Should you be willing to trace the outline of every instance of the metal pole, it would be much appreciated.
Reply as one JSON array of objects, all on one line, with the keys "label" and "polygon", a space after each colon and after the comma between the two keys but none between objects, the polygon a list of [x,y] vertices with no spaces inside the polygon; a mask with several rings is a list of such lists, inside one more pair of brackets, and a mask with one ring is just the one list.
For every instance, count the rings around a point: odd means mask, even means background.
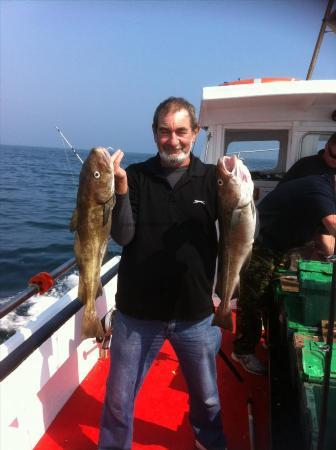
[{"label": "metal pole", "polygon": [[333,268],[330,303],[329,310],[329,317],[327,338],[327,342],[325,348],[324,375],[322,396],[321,411],[319,425],[319,429],[317,446],[317,450],[323,450],[324,448],[328,411],[329,389],[330,382],[331,364],[333,348],[333,333],[335,313],[336,293],[336,263],[333,261]]},{"label": "metal pole", "polygon": [[[322,397],[320,420],[319,421],[319,428],[317,446],[317,450],[323,450],[325,441],[326,428],[328,412],[329,389],[330,381],[331,365],[333,349],[333,333],[335,316],[336,294],[336,262],[335,258],[336,252],[336,242],[335,240],[334,251],[334,258],[332,258],[332,263],[333,267],[332,276],[331,291],[329,308],[328,329],[325,350],[324,373]],[[334,178],[334,189],[336,195],[336,175]]]},{"label": "metal pole", "polygon": [[206,130],[206,134],[207,140],[205,152],[204,159],[205,164],[207,161],[208,150],[210,142],[210,140],[212,137],[212,133],[207,131],[207,129],[204,130]]},{"label": "metal pole", "polygon": [[247,402],[248,418],[249,439],[250,443],[250,450],[256,450],[255,441],[255,435],[254,422],[252,404],[252,400],[250,397]]},{"label": "metal pole", "polygon": [[327,18],[330,14],[331,10],[334,0],[329,0],[328,3],[322,22],[321,28],[318,37],[315,47],[311,62],[308,71],[306,78],[306,80],[310,80],[316,63],[319,52],[322,42],[327,24],[326,21]]}]

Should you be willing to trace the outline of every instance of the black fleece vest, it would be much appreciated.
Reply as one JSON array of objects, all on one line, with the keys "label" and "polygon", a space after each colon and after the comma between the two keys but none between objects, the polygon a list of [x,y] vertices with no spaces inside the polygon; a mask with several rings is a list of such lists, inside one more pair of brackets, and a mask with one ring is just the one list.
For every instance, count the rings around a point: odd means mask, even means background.
[{"label": "black fleece vest", "polygon": [[213,313],[213,306],[211,298],[217,251],[217,236],[215,224],[217,217],[216,185],[215,166],[203,164],[198,158],[192,156],[190,164],[186,172],[172,189],[162,174],[158,155],[142,163],[132,165],[127,168],[127,172],[131,205],[136,225],[134,238],[123,250],[119,268],[116,304],[120,311],[137,318],[159,320],[199,320]]}]

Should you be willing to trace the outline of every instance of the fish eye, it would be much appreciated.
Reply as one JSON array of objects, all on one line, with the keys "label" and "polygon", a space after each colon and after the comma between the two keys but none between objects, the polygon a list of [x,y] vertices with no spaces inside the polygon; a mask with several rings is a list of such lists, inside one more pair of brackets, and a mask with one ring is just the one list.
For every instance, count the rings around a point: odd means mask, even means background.
[{"label": "fish eye", "polygon": [[99,171],[95,171],[94,174],[93,172],[94,178],[99,179],[101,175]]},{"label": "fish eye", "polygon": [[219,179],[218,178],[217,182],[219,186],[222,186],[223,184],[223,180]]}]

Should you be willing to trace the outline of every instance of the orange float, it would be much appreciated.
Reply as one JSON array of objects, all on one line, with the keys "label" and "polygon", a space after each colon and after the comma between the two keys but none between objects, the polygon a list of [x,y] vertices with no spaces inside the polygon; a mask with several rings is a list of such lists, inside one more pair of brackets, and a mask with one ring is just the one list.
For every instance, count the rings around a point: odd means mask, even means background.
[{"label": "orange float", "polygon": [[46,292],[54,285],[55,281],[51,275],[49,273],[45,272],[41,272],[37,274],[30,278],[29,282],[29,286],[35,287],[39,290],[38,294],[40,295],[44,294]]}]

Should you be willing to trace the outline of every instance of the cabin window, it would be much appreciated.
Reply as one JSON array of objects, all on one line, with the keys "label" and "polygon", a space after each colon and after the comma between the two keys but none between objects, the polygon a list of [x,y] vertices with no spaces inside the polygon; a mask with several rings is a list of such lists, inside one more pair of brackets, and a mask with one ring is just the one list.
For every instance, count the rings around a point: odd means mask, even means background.
[{"label": "cabin window", "polygon": [[283,168],[286,156],[288,137],[288,130],[227,130],[225,134],[225,154],[229,155],[236,154],[243,160],[251,172],[280,172],[285,170]]},{"label": "cabin window", "polygon": [[324,148],[328,140],[332,133],[332,132],[328,133],[309,133],[304,136],[302,140],[300,157],[310,156],[316,154],[320,150]]}]

